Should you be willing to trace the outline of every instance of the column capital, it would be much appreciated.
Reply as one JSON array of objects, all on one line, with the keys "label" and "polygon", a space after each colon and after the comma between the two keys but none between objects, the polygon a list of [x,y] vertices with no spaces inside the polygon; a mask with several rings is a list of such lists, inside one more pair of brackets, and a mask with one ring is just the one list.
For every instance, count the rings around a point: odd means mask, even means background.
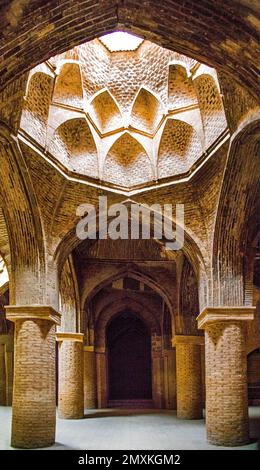
[{"label": "column capital", "polygon": [[218,307],[207,307],[201,312],[197,318],[198,326],[199,329],[204,329],[210,324],[218,322],[223,322],[252,321],[254,318],[254,313],[256,308],[252,306],[236,306],[238,307],[229,306],[225,307],[220,306]]},{"label": "column capital", "polygon": [[67,340],[77,342],[81,342],[83,343],[84,338],[84,334],[83,333],[69,332],[58,332],[60,333],[56,333],[56,340],[59,341],[65,341]]},{"label": "column capital", "polygon": [[61,313],[57,311],[51,306],[47,305],[9,305],[5,307],[6,313],[6,317],[8,320],[13,322],[21,320],[47,320],[52,322],[60,326]]},{"label": "column capital", "polygon": [[186,335],[176,335],[172,340],[172,346],[176,346],[178,344],[184,344],[182,343],[189,344],[200,345],[204,345],[204,336]]}]

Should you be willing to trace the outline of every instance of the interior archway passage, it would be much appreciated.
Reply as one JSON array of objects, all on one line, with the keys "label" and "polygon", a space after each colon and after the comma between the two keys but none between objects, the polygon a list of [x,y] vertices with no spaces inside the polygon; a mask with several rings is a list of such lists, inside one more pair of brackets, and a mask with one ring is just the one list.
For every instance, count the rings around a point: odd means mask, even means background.
[{"label": "interior archway passage", "polygon": [[110,401],[117,400],[150,400],[152,396],[151,363],[151,336],[149,331],[143,321],[131,311],[124,311],[112,320],[108,326],[107,331],[108,364],[108,391]]}]

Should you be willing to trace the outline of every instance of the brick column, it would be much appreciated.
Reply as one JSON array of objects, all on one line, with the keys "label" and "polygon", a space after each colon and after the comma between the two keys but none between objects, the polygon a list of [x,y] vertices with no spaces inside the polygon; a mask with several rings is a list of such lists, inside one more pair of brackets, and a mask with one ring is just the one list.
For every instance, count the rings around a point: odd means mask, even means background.
[{"label": "brick column", "polygon": [[247,384],[247,363],[245,337],[245,321],[253,320],[254,314],[254,307],[243,307],[233,308],[211,307],[203,310],[198,319],[198,327],[205,330],[206,389],[206,421],[208,441],[216,445],[233,446],[249,443],[248,399]]},{"label": "brick column", "polygon": [[80,333],[57,333],[56,338],[59,343],[59,355],[58,378],[58,414],[60,418],[67,419],[79,419],[84,417],[84,401],[83,378],[83,341],[84,335]]},{"label": "brick column", "polygon": [[202,419],[202,385],[201,362],[201,346],[204,345],[204,338],[200,336],[190,336],[176,335],[173,340],[173,344],[176,348],[176,368],[177,390],[177,417],[183,419]]},{"label": "brick column", "polygon": [[164,384],[163,379],[164,381],[163,370],[163,359],[161,351],[157,352],[158,351],[152,351],[152,395],[154,407],[157,409],[162,409],[163,405],[163,398]]},{"label": "brick column", "polygon": [[107,372],[107,366],[106,368],[107,361],[105,349],[104,351],[103,348],[99,348],[96,352],[96,360],[97,382],[97,396],[98,408],[106,408],[108,404],[108,393]]},{"label": "brick column", "polygon": [[94,350],[94,346],[85,346],[84,349],[84,409],[93,409],[97,407],[97,384],[96,363],[96,359]]},{"label": "brick column", "polygon": [[55,441],[56,410],[55,389],[55,334],[56,324],[60,324],[60,314],[49,306],[6,306],[6,319],[15,322],[15,347],[14,370],[14,384],[12,418],[12,434],[11,443],[12,447],[29,448],[46,447],[52,445]]},{"label": "brick column", "polygon": [[176,410],[176,398],[177,400],[176,393],[176,352],[175,347],[171,349],[165,349],[163,354],[164,362],[164,405],[166,409],[171,409]]}]

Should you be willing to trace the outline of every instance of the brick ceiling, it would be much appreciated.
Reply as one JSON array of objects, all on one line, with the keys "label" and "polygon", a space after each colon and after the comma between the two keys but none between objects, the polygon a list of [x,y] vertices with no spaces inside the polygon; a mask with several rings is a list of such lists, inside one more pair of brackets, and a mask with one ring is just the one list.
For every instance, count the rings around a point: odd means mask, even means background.
[{"label": "brick ceiling", "polygon": [[111,53],[100,40],[96,39],[51,58],[30,71],[20,125],[23,136],[40,147],[41,152],[73,177],[86,177],[99,184],[128,192],[161,183],[167,184],[175,179],[188,178],[218,145],[227,138],[227,124],[216,72],[211,68],[183,55],[161,47],[149,41],[144,41],[137,50]]},{"label": "brick ceiling", "polygon": [[259,91],[258,67],[259,61],[259,2],[255,0],[233,0],[228,2],[224,0],[187,0],[183,2],[176,0],[153,0],[141,2],[134,0],[107,0],[93,1],[79,0],[75,2],[64,0],[23,0],[21,3],[5,0],[1,8],[1,43],[0,54],[2,58],[1,69],[1,87],[18,75],[56,54],[64,51],[88,40],[119,28],[135,32],[162,45],[195,58],[212,66],[223,70],[246,86],[251,93],[258,95]]}]

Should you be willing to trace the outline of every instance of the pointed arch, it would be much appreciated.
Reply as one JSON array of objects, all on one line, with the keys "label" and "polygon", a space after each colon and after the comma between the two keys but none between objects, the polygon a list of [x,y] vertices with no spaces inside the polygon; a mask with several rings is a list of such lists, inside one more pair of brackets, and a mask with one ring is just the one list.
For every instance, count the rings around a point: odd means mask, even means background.
[{"label": "pointed arch", "polygon": [[159,178],[167,177],[179,174],[188,171],[191,165],[201,156],[202,150],[201,143],[196,132],[193,127],[184,121],[172,119],[168,119],[165,124],[159,147],[158,158],[158,174]]},{"label": "pointed arch", "polygon": [[[45,276],[48,268],[45,257],[46,251],[44,235],[44,230],[33,186],[29,174],[25,159],[15,139],[13,139],[11,132],[6,126],[0,125],[0,199],[6,225],[5,239],[8,233],[8,250],[10,245],[11,273],[10,282],[11,302],[15,302],[25,305],[29,302],[33,304],[38,304],[44,301],[49,302],[49,295],[51,296],[54,286],[47,291],[47,285]],[[28,284],[25,290],[26,283]]]},{"label": "pointed arch", "polygon": [[137,94],[133,104],[131,115],[131,125],[136,128],[153,134],[155,131],[162,117],[163,113],[163,105],[155,95],[144,87],[141,87]]},{"label": "pointed arch", "polygon": [[98,317],[96,327],[95,348],[101,348],[105,346],[104,340],[106,336],[105,333],[106,328],[110,321],[118,315],[122,311],[125,309],[129,309],[137,314],[141,317],[145,324],[150,330],[151,332],[159,337],[161,336],[161,331],[159,323],[155,317],[154,312],[152,312],[146,304],[145,308],[143,304],[138,300],[133,299],[129,298],[123,299],[118,299],[102,311]]},{"label": "pointed arch", "polygon": [[205,144],[207,148],[212,145],[222,132],[226,129],[227,125],[224,109],[221,97],[214,79],[210,74],[201,74],[193,81],[197,96],[203,124],[205,136]]},{"label": "pointed arch", "polygon": [[245,304],[252,305],[252,297],[245,292],[245,288],[253,287],[253,275],[250,280],[245,278],[246,270],[246,260],[250,243],[250,232],[255,229],[259,219],[259,189],[260,177],[259,158],[260,140],[259,129],[260,121],[257,113],[249,122],[244,123],[243,127],[233,135],[230,146],[228,158],[221,190],[219,198],[214,230],[212,267],[213,277],[212,304],[217,305],[241,306]]},{"label": "pointed arch", "polygon": [[104,271],[104,273],[97,273],[96,277],[94,276],[91,283],[86,283],[82,292],[81,301],[81,306],[83,310],[85,302],[89,301],[97,295],[97,293],[112,283],[121,279],[129,278],[134,279],[146,285],[160,296],[168,307],[171,313],[173,312],[173,305],[170,298],[169,293],[165,287],[160,284],[148,274],[146,272],[137,270],[133,268],[127,268],[123,267],[116,270],[112,274]]},{"label": "pointed arch", "polygon": [[21,119],[21,128],[41,145],[44,147],[46,142],[46,137],[49,109],[51,102],[54,80],[52,76],[41,71],[42,72],[37,72],[32,75],[27,86],[27,92],[25,98]]},{"label": "pointed arch", "polygon": [[180,108],[196,104],[198,103],[193,83],[191,77],[188,77],[187,71],[185,67],[179,64],[169,64],[168,87],[168,103],[169,109],[173,109]]},{"label": "pointed arch", "polygon": [[81,72],[79,63],[71,60],[62,64],[60,67],[59,73],[56,79],[53,96],[53,101],[67,105],[79,108],[83,108],[83,90]]},{"label": "pointed arch", "polygon": [[97,150],[91,130],[85,118],[74,118],[66,121],[56,129],[53,139],[50,145],[49,150],[57,160],[64,164],[69,170],[77,172],[94,178],[98,178],[98,163]]},{"label": "pointed arch", "polygon": [[91,118],[99,129],[101,133],[106,133],[122,127],[123,127],[123,119],[118,105],[115,99],[111,93],[106,89],[100,91],[93,99],[90,104],[89,110],[89,114]]},{"label": "pointed arch", "polygon": [[134,137],[128,133],[124,133],[116,140],[110,149],[105,160],[102,179],[114,184],[129,187],[144,183],[153,179],[153,173],[151,164],[148,156],[146,152],[139,142]]}]

